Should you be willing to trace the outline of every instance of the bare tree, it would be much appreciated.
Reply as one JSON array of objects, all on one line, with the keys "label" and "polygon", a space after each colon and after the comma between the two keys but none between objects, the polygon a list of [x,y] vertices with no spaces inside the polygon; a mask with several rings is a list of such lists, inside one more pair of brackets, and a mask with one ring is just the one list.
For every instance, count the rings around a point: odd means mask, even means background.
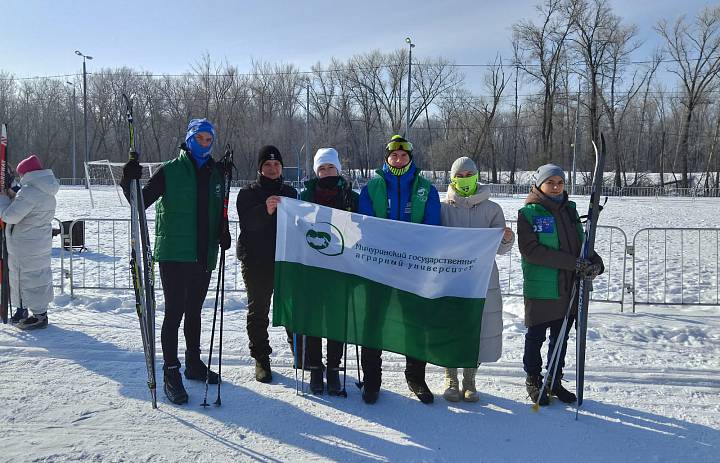
[{"label": "bare tree", "polygon": [[550,159],[553,133],[553,121],[555,98],[561,71],[561,63],[568,36],[572,29],[573,23],[566,17],[567,4],[566,0],[546,0],[535,8],[541,16],[540,24],[536,24],[530,20],[524,20],[513,25],[513,40],[517,43],[515,59],[516,65],[540,84],[543,90],[542,101],[542,157],[545,161]]},{"label": "bare tree", "polygon": [[718,84],[717,77],[720,70],[720,6],[708,6],[699,12],[693,23],[686,23],[685,16],[681,16],[671,25],[665,20],[661,20],[655,28],[665,42],[665,49],[673,60],[673,65],[668,69],[680,79],[684,93],[683,102],[684,114],[675,156],[682,158],[682,186],[688,188],[689,155],[688,142],[691,123],[697,107]]}]

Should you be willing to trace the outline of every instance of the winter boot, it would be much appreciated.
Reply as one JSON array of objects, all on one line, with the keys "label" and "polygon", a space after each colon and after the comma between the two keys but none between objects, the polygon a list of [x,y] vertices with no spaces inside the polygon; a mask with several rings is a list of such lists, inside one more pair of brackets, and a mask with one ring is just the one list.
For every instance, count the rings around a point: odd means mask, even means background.
[{"label": "winter boot", "polygon": [[458,373],[457,368],[445,368],[445,386],[446,388],[443,394],[444,399],[451,402],[459,402],[460,398],[459,383],[457,373]]},{"label": "winter boot", "polygon": [[366,382],[363,386],[362,393],[362,397],[363,401],[367,404],[376,404],[379,394],[379,386],[371,385]]},{"label": "winter boot", "polygon": [[528,375],[526,378],[526,390],[533,403],[539,403],[539,405],[544,406],[549,405],[549,399],[545,390],[541,392],[543,380],[543,375]]},{"label": "winter boot", "polygon": [[269,357],[264,357],[260,359],[256,359],[255,370],[255,379],[262,383],[270,383],[272,380],[272,374],[270,366],[270,362]]},{"label": "winter boot", "polygon": [[434,397],[432,393],[425,382],[424,378],[417,378],[406,375],[406,380],[409,388],[419,399],[422,403],[426,404],[430,404],[434,402]]},{"label": "winter boot", "polygon": [[48,327],[48,320],[47,313],[46,312],[39,314],[35,314],[18,322],[17,327],[23,330],[30,330],[44,328]]},{"label": "winter boot", "polygon": [[345,370],[340,367],[332,368],[328,367],[326,375],[328,395],[335,396],[340,395],[342,389],[342,385],[340,379],[339,372]]},{"label": "winter boot", "polygon": [[163,366],[164,378],[164,391],[168,399],[175,404],[184,404],[188,402],[188,395],[183,384],[179,369],[179,364],[168,366]]},{"label": "winter boot", "polygon": [[310,373],[310,389],[313,394],[318,395],[322,395],[324,388],[324,377],[323,365],[317,366],[309,367]]},{"label": "winter boot", "polygon": [[15,312],[10,319],[11,324],[16,324],[25,319],[28,318],[29,314],[28,315],[28,310],[21,307],[18,307]]},{"label": "winter boot", "polygon": [[557,384],[553,384],[553,377],[548,377],[548,383],[550,390],[550,394],[557,397],[561,402],[569,404],[574,403],[577,401],[576,395],[564,388],[561,381],[562,379],[562,374],[560,374],[555,380]]},{"label": "winter boot", "polygon": [[207,367],[201,359],[199,351],[193,352],[185,351],[185,369],[184,374],[187,379],[204,381],[207,379],[208,384],[218,384],[219,379],[218,374],[210,370],[210,372]]},{"label": "winter boot", "polygon": [[475,381],[477,370],[477,368],[463,368],[462,395],[464,402],[475,402],[479,401],[479,396],[476,389]]},{"label": "winter boot", "polygon": [[362,398],[365,403],[369,404],[373,404],[377,402],[379,394],[381,381],[381,372],[372,370],[367,371],[363,370],[363,379]]}]

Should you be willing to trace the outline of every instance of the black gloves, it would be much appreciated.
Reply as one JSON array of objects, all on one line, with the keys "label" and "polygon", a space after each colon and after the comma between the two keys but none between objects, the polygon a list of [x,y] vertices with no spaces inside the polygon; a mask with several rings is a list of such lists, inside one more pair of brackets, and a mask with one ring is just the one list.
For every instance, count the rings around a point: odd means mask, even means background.
[{"label": "black gloves", "polygon": [[602,271],[603,267],[601,263],[592,263],[592,261],[586,259],[578,258],[576,261],[576,272],[581,278],[588,279],[593,279],[597,277]]},{"label": "black gloves", "polygon": [[220,233],[219,243],[222,251],[224,251],[230,248],[231,244],[231,236],[228,229],[226,228]]},{"label": "black gloves", "polygon": [[577,274],[583,275],[587,272],[588,268],[592,265],[592,261],[578,257],[576,261],[576,265],[575,270]]},{"label": "black gloves", "polygon": [[123,167],[123,178],[129,180],[140,180],[142,176],[142,167],[137,160],[137,155],[135,152],[135,157],[131,160],[126,163]]},{"label": "black gloves", "polygon": [[585,278],[590,279],[594,279],[602,272],[603,268],[602,264],[598,263],[595,263],[590,265],[585,273]]}]

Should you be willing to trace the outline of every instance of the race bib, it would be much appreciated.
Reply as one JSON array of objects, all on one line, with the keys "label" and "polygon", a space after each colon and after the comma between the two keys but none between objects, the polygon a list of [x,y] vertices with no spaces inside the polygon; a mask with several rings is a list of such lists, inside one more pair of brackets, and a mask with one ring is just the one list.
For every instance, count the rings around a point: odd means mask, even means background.
[{"label": "race bib", "polygon": [[554,217],[550,216],[542,216],[538,217],[534,217],[533,228],[534,233],[554,233],[555,229],[555,221]]}]

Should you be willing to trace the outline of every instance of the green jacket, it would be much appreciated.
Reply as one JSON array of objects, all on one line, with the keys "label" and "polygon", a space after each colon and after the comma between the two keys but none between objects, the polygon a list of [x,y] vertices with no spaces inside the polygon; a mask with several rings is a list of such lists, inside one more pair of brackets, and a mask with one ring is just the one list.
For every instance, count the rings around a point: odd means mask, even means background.
[{"label": "green jacket", "polygon": [[[198,262],[198,198],[197,189],[198,181],[196,167],[186,151],[182,151],[178,157],[165,163],[162,168],[165,179],[165,190],[156,204],[156,238],[154,256],[156,261],[191,262]],[[223,178],[217,168],[212,168],[208,184],[207,204],[199,205],[207,208],[208,221],[207,238],[207,262],[208,270],[215,270],[218,253],[220,226],[223,207]]]},{"label": "green jacket", "polygon": [[[525,297],[535,299],[560,299],[559,280],[559,269],[531,263],[523,257],[521,261],[524,279],[524,286],[523,293]],[[540,244],[554,250],[560,250],[560,242],[555,221],[552,214],[540,204],[532,203],[524,206],[520,211],[526,219],[532,226]],[[580,223],[574,202],[568,200],[567,207],[573,211],[573,215],[577,218],[576,228],[580,242],[584,240],[584,230]]]},{"label": "green jacket", "polygon": [[[425,209],[427,204],[429,192],[434,188],[429,180],[420,175],[419,170],[415,170],[413,175],[412,186],[410,192],[410,202],[411,206],[410,217],[410,222],[415,223],[423,223],[425,216]],[[366,186],[368,194],[372,202],[373,209],[376,217],[381,218],[387,218],[388,188],[383,170],[379,169],[376,172],[376,176],[369,181]],[[424,191],[422,195],[418,194],[419,191]],[[401,205],[396,206],[401,208]]]}]

